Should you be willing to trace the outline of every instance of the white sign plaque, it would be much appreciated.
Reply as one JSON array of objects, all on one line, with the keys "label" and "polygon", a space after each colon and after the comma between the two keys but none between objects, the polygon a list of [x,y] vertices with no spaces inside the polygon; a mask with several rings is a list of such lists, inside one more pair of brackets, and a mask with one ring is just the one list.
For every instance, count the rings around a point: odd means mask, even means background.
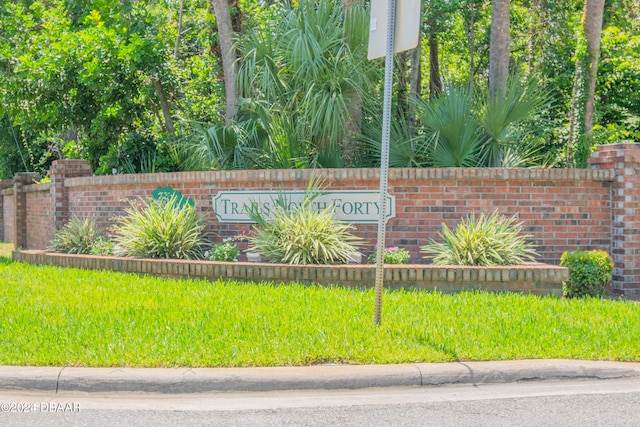
[{"label": "white sign plaque", "polygon": [[[394,53],[397,53],[415,48],[418,44],[421,19],[421,0],[396,0],[396,15],[394,37]],[[371,7],[370,27],[368,49],[368,59],[373,59],[385,56],[386,52],[387,25],[388,9],[388,0],[372,0]]]},{"label": "white sign plaque", "polygon": [[[312,207],[319,211],[329,208],[333,210],[334,218],[350,223],[377,223],[379,214],[379,202],[378,191],[372,190],[354,190],[350,191],[325,191],[312,202]],[[247,214],[253,202],[267,219],[279,200],[277,191],[220,191],[212,200],[213,208],[219,222],[232,223],[253,223]],[[283,193],[290,209],[296,209],[304,199],[305,191],[287,191]],[[386,214],[386,220],[395,217],[395,197],[387,193]]]}]

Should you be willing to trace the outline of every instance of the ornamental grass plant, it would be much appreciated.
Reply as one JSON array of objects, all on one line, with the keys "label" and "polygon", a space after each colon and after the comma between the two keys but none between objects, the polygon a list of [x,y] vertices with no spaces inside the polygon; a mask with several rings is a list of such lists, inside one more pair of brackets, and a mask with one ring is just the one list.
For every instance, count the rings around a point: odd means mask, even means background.
[{"label": "ornamental grass plant", "polygon": [[313,178],[309,183],[303,199],[299,204],[290,203],[285,193],[279,193],[269,217],[265,217],[254,204],[251,210],[250,215],[257,225],[254,229],[255,235],[250,238],[250,252],[259,253],[269,261],[277,263],[300,264],[344,264],[350,255],[356,252],[362,241],[352,233],[353,227],[349,224],[334,219],[333,209],[329,207],[319,211],[313,210],[312,203],[321,193],[319,189],[322,184]]},{"label": "ornamental grass plant", "polygon": [[529,261],[534,261],[537,254],[533,244],[526,241],[530,236],[521,234],[522,222],[516,222],[516,217],[508,217],[500,215],[498,211],[494,211],[490,216],[481,213],[478,217],[474,212],[467,219],[463,218],[454,231],[449,229],[446,224],[442,224],[442,232],[438,234],[443,241],[439,243],[434,241],[420,249],[428,255],[424,258],[430,258],[434,264],[445,265],[487,266],[516,265]]},{"label": "ornamental grass plant", "polygon": [[52,251],[71,254],[91,254],[95,245],[100,239],[104,239],[103,232],[97,225],[94,217],[87,217],[83,219],[76,216],[74,216],[62,227],[55,231],[50,247]]},{"label": "ornamental grass plant", "polygon": [[251,250],[259,253],[270,261],[278,263],[301,264],[344,264],[351,253],[356,252],[356,238],[351,232],[353,226],[334,220],[332,211],[327,209],[319,212],[315,212],[307,208],[303,208],[290,211],[283,209],[276,209],[274,215],[265,228],[256,229],[256,234],[251,240],[252,245]]},{"label": "ornamental grass plant", "polygon": [[204,228],[203,221],[198,215],[194,207],[186,203],[181,203],[180,199],[175,195],[169,198],[158,200],[150,199],[142,206],[133,200],[125,211],[125,215],[116,219],[117,223],[113,228],[115,246],[114,255],[141,258],[192,259],[203,259],[203,245],[207,242],[202,233]]}]

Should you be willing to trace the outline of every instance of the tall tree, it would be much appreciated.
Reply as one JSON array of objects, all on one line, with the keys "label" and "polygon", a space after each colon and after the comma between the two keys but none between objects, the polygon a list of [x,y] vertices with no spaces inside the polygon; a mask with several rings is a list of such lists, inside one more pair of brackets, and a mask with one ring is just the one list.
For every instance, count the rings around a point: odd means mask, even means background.
[{"label": "tall tree", "polygon": [[[584,0],[584,4],[582,24],[582,30],[578,37],[578,41],[576,51],[575,72],[570,114],[570,120],[569,137],[567,143],[567,159],[569,166],[584,166],[587,159],[593,125],[595,94],[597,78],[597,68],[600,55],[600,43],[605,0]],[[584,119],[583,123],[578,123],[579,111],[584,111]],[[580,135],[584,135],[582,144],[578,144]]]},{"label": "tall tree", "polygon": [[217,23],[225,85],[226,104],[225,120],[227,124],[231,124],[232,120],[235,115],[237,107],[236,72],[236,56],[234,46],[234,32],[232,22],[230,9],[228,0],[211,0],[211,4],[216,18]]},{"label": "tall tree", "polygon": [[594,118],[594,111],[595,93],[597,78],[597,71],[600,54],[600,45],[602,30],[603,14],[604,10],[605,0],[585,0],[583,21],[585,36],[587,44],[587,65],[585,78],[587,86],[584,121],[585,131],[585,135],[590,139]]},{"label": "tall tree", "polygon": [[509,72],[510,48],[510,0],[493,0],[493,5],[491,19],[489,65],[489,91],[490,97],[499,98],[504,95],[506,91]]}]

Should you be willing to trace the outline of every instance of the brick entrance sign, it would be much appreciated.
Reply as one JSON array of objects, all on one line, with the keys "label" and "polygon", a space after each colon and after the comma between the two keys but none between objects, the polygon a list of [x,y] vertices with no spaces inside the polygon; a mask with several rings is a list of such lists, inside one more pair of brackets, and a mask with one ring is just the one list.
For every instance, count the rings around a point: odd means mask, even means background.
[{"label": "brick entrance sign", "polygon": [[[492,213],[496,209],[506,215],[517,215],[540,252],[539,262],[557,265],[563,251],[598,249],[610,252],[615,262],[613,288],[630,296],[640,295],[640,215],[637,211],[640,192],[640,144],[617,144],[599,147],[590,160],[591,169],[503,169],[499,168],[391,169],[389,179],[389,197],[395,201],[394,211],[387,224],[387,245],[405,247],[411,254],[413,262],[424,262],[418,248],[437,238],[444,222],[451,228],[472,212]],[[55,229],[73,216],[94,216],[100,226],[107,227],[113,223],[113,217],[122,213],[130,199],[151,197],[158,188],[170,188],[193,202],[206,223],[209,236],[214,241],[250,232],[252,224],[230,221],[220,211],[224,197],[242,192],[266,193],[279,190],[304,190],[312,176],[324,178],[328,190],[340,194],[376,191],[379,184],[379,169],[363,169],[220,171],[102,176],[93,176],[86,162],[78,160],[58,160],[50,170],[51,183],[35,184],[33,175],[17,174],[14,180],[0,182],[0,239],[13,242],[18,246],[31,249],[46,249]],[[376,239],[376,224],[355,222],[356,234],[366,240],[365,252],[373,251]],[[359,206],[363,213],[366,200]]]}]

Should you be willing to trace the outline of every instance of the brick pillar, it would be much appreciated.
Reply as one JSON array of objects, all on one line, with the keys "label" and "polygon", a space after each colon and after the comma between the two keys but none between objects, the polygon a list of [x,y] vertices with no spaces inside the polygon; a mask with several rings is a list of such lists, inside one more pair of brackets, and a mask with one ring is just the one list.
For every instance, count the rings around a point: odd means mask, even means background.
[{"label": "brick pillar", "polygon": [[52,212],[54,223],[54,230],[62,227],[70,219],[68,195],[68,190],[65,184],[66,179],[77,177],[92,176],[92,171],[86,160],[70,159],[68,160],[57,160],[53,162],[49,171],[49,175],[51,180],[50,187],[50,191],[52,203]]},{"label": "brick pillar", "polygon": [[40,179],[40,175],[38,173],[28,172],[23,172],[21,173],[16,173],[13,180],[14,206],[14,220],[15,239],[14,244],[15,248],[28,248],[27,233],[27,218],[28,214],[27,210],[25,186],[33,184]]},{"label": "brick pillar", "polygon": [[[4,218],[4,196],[0,195],[0,242],[5,242],[7,238],[5,234],[5,220],[9,220]],[[5,189],[11,188],[13,185],[13,180],[0,180],[0,192]]]},{"label": "brick pillar", "polygon": [[596,169],[609,169],[615,171],[615,181],[613,182],[611,199],[612,213],[611,253],[615,266],[613,278],[613,287],[628,296],[640,296],[640,290],[640,149],[640,143],[601,145],[588,162]]}]

